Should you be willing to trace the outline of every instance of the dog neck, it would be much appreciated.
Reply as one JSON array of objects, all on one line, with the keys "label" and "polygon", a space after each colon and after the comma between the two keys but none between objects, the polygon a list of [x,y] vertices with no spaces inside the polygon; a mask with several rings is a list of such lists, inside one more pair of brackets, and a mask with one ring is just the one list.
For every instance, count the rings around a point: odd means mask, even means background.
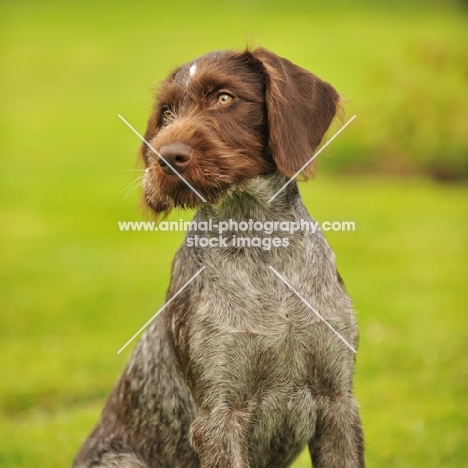
[{"label": "dog neck", "polygon": [[[230,219],[253,219],[261,221],[273,221],[285,219],[295,218],[298,210],[302,203],[297,185],[294,181],[289,183],[287,178],[278,172],[274,172],[276,173],[257,177],[248,181],[241,187],[236,187],[226,195],[220,203],[216,204],[206,204],[200,209],[199,214],[200,218],[212,219],[219,221]],[[274,199],[270,201],[273,196]]]}]

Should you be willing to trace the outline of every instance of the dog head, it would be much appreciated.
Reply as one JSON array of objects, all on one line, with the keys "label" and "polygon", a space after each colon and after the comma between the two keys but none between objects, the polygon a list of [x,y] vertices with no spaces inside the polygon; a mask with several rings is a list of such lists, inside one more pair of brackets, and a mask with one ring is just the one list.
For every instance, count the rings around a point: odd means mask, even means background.
[{"label": "dog head", "polygon": [[[287,177],[293,177],[312,156],[336,113],[339,97],[333,87],[309,72],[262,48],[251,51],[224,51],[207,54],[178,68],[161,84],[154,109],[148,123],[145,138],[152,148],[144,144],[141,150],[146,167],[143,184],[145,201],[156,213],[167,212],[173,207],[197,207],[205,201],[212,204],[219,203],[232,189],[242,189],[243,184],[250,179],[278,171]],[[313,173],[312,163],[303,175]]]}]

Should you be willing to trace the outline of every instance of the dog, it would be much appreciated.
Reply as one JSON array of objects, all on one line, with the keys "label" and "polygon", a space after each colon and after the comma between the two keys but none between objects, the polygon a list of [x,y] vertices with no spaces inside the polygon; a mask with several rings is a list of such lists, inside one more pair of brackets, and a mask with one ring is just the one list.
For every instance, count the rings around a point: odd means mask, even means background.
[{"label": "dog", "polygon": [[[167,299],[169,303],[146,330],[104,407],[102,417],[76,457],[73,467],[130,468],[244,468],[289,466],[307,444],[315,468],[360,468],[364,466],[363,434],[352,386],[358,335],[352,305],[336,267],[334,255],[320,231],[277,232],[270,244],[266,233],[253,229],[254,223],[313,222],[303,204],[295,181],[301,168],[304,178],[314,173],[314,164],[308,164],[340,107],[340,97],[331,85],[304,69],[263,48],[241,51],[211,52],[178,68],[162,82],[148,124],[141,152],[145,165],[143,184],[145,203],[158,215],[164,216],[176,207],[199,209],[183,244],[175,256]],[[226,227],[223,239],[208,225]],[[242,222],[250,228],[239,233],[234,227]],[[194,245],[194,239],[204,238],[207,246]],[[236,242],[242,233],[243,244]]]}]

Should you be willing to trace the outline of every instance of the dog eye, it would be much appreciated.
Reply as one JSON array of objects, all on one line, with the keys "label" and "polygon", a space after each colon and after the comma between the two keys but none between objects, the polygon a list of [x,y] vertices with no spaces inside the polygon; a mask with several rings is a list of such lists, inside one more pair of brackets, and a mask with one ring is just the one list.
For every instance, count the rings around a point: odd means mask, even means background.
[{"label": "dog eye", "polygon": [[162,108],[162,116],[167,120],[171,120],[175,118],[174,113],[166,106]]},{"label": "dog eye", "polygon": [[218,96],[218,103],[222,105],[226,105],[233,101],[233,97],[226,93],[223,93]]}]

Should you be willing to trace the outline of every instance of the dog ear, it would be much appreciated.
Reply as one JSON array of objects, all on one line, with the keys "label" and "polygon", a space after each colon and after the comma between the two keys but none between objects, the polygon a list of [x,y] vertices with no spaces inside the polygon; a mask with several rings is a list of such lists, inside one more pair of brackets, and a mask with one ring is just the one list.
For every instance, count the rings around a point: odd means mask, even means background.
[{"label": "dog ear", "polygon": [[[306,70],[279,56],[262,48],[257,48],[251,52],[256,59],[262,62],[266,83],[265,97],[268,117],[269,143],[273,158],[280,172],[288,177],[292,177],[312,158],[314,151],[320,143],[323,136],[335,116],[340,99],[338,94],[332,86]],[[303,172],[304,177],[315,172],[315,159]]]}]

